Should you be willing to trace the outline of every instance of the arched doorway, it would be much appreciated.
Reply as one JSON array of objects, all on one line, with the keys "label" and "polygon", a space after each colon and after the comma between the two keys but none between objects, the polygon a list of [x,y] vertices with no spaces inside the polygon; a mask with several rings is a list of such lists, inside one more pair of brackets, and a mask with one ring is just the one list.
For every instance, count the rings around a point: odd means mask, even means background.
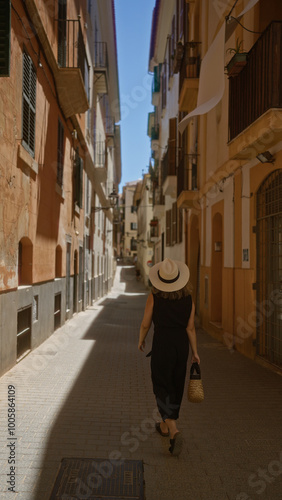
[{"label": "arched doorway", "polygon": [[256,281],[257,297],[257,316],[256,320],[257,334],[257,355],[271,363],[278,366],[282,366],[282,170],[276,170],[267,177],[258,190],[256,200],[256,212],[257,224],[256,228],[257,250],[257,265],[256,269],[257,273]]},{"label": "arched doorway", "polygon": [[220,213],[216,213],[213,218],[212,225],[212,256],[211,279],[211,288],[212,292],[211,297],[211,321],[218,324],[219,327],[221,327],[222,321],[222,277],[223,255],[223,229],[222,216]]}]

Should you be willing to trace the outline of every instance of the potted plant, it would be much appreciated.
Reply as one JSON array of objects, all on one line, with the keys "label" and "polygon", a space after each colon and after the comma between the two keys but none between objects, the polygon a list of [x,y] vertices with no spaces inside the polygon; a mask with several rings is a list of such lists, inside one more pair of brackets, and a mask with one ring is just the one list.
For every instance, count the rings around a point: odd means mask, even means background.
[{"label": "potted plant", "polygon": [[244,51],[243,46],[242,47],[243,42],[241,39],[240,43],[238,37],[237,39],[235,48],[229,48],[226,52],[230,54],[233,54],[233,56],[226,66],[227,73],[229,77],[233,77],[238,75],[246,64],[247,62],[247,57],[248,53]]},{"label": "potted plant", "polygon": [[153,218],[150,222],[150,226],[152,227],[156,227],[158,224],[158,220],[157,218]]}]

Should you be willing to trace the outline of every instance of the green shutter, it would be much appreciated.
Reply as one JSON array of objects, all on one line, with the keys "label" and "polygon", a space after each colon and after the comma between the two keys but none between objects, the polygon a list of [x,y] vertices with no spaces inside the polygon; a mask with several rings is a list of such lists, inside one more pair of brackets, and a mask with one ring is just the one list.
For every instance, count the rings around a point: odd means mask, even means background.
[{"label": "green shutter", "polygon": [[11,4],[10,0],[0,0],[0,76],[10,76],[10,42],[11,20]]}]

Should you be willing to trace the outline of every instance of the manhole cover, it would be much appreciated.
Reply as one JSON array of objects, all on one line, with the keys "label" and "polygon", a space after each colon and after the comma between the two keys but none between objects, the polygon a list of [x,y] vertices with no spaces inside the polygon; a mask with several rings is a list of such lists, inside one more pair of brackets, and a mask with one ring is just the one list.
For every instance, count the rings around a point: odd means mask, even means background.
[{"label": "manhole cover", "polygon": [[80,499],[97,500],[144,500],[143,469],[143,461],[127,460],[116,462],[104,459],[98,459],[64,458],[62,462],[49,500],[76,500]]}]

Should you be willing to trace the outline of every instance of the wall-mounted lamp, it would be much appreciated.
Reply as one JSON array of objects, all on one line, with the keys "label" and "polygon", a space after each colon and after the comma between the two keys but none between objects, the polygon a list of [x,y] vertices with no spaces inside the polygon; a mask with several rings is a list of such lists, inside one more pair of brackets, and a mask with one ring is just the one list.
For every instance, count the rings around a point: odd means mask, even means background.
[{"label": "wall-mounted lamp", "polygon": [[262,163],[273,163],[275,159],[273,155],[268,151],[266,151],[264,152],[259,154],[255,157]]},{"label": "wall-mounted lamp", "polygon": [[110,194],[108,198],[109,198],[110,206],[92,207],[92,212],[96,212],[102,210],[107,210],[111,208],[115,208],[118,202],[118,199],[119,197],[115,190],[115,188],[113,188],[113,190],[111,194]]}]

